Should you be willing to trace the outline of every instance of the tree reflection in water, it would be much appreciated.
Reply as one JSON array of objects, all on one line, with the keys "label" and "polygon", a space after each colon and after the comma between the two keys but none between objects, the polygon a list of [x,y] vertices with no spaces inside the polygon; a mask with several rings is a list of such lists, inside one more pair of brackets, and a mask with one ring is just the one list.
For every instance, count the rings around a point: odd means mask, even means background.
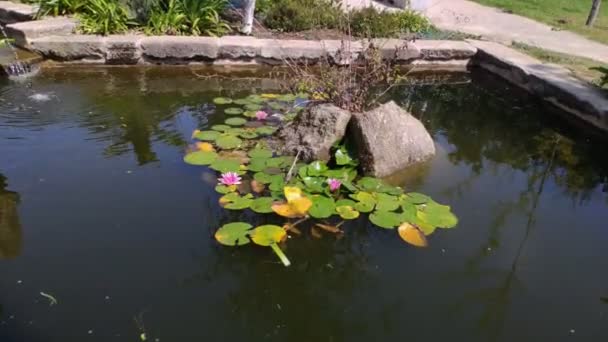
[{"label": "tree reflection in water", "polygon": [[5,259],[13,259],[20,255],[22,247],[22,237],[21,226],[19,220],[18,211],[17,207],[19,203],[19,197],[18,193],[6,189],[7,185],[7,178],[0,173],[0,260]]}]

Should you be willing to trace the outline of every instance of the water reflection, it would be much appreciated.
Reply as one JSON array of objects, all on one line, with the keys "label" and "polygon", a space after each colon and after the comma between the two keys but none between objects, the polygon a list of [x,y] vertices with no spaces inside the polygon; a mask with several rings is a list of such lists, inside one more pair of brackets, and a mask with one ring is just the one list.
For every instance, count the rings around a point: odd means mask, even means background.
[{"label": "water reflection", "polygon": [[19,203],[19,194],[15,192],[7,190],[7,180],[5,176],[0,173],[0,259],[12,259],[20,255],[22,247],[22,236],[17,207]]}]

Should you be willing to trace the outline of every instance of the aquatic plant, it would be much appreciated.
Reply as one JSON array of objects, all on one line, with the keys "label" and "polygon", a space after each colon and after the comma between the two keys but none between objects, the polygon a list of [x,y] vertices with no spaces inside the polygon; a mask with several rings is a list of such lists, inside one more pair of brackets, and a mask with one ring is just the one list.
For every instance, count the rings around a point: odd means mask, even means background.
[{"label": "aquatic plant", "polygon": [[[215,235],[217,242],[229,246],[242,246],[250,243],[270,247],[286,267],[291,263],[279,247],[289,232],[295,234],[301,233],[297,226],[307,220],[324,220],[336,218],[342,221],[334,225],[324,221],[314,223],[310,230],[312,237],[322,237],[322,232],[333,234],[344,234],[340,227],[345,220],[366,219],[374,225],[384,229],[396,229],[401,239],[413,246],[424,247],[428,245],[427,237],[438,228],[451,228],[457,225],[458,220],[449,207],[438,203],[426,195],[414,192],[406,192],[401,188],[387,184],[380,179],[360,176],[357,170],[358,162],[349,153],[346,147],[339,144],[334,146],[332,160],[328,163],[318,160],[307,164],[298,162],[297,156],[280,156],[268,148],[264,137],[273,134],[281,123],[273,118],[262,122],[242,111],[240,115],[231,115],[224,125],[213,125],[210,130],[195,130],[193,138],[202,141],[195,144],[193,150],[185,155],[184,162],[194,165],[204,165],[222,174],[215,189],[221,196],[218,203],[227,210],[251,210],[255,213],[282,217],[287,220],[282,226],[266,225],[255,227],[246,222],[234,222],[226,224],[219,228]],[[213,101],[220,111],[226,105],[246,107],[255,103],[263,111],[275,103],[274,107],[295,108],[293,104],[307,99],[307,95],[287,95],[264,94],[249,96],[243,99],[217,98]],[[289,117],[289,111],[282,117]]]}]

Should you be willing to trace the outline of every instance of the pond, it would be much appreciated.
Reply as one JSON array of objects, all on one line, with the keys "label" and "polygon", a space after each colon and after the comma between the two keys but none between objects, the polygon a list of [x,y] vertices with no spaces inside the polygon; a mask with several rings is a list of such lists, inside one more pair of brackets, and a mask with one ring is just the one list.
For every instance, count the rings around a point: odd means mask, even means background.
[{"label": "pond", "polygon": [[215,186],[217,175],[202,167],[187,165],[182,161],[193,130],[224,123],[225,117],[215,111],[211,101],[218,96],[240,97],[253,93],[276,90],[276,82],[246,73],[233,76],[205,77],[204,71],[176,68],[49,68],[25,82],[0,81],[0,96],[0,342],[138,341],[145,335],[147,341],[429,341],[604,341],[608,339],[608,168],[605,141],[589,138],[571,130],[550,110],[518,91],[488,76],[475,73],[446,78],[437,84],[432,76],[416,78],[414,84],[395,88],[389,96],[422,120],[432,134],[438,151],[431,163],[392,179],[410,191],[423,192],[450,206],[460,219],[457,228],[438,231],[429,238],[429,247],[422,249],[405,244],[391,231],[379,229],[365,220],[348,221],[340,238],[326,233],[319,239],[306,234],[288,240],[284,248],[293,265],[284,268],[270,249],[253,246],[234,248],[218,245],[213,236],[219,226],[235,220],[264,220],[249,212],[231,212],[219,207]]}]

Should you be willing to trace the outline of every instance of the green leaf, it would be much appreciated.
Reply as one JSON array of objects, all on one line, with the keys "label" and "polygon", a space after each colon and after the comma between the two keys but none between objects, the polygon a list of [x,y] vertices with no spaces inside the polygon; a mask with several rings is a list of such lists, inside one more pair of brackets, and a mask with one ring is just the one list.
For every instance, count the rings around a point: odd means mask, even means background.
[{"label": "green leaf", "polygon": [[351,168],[340,168],[338,169],[332,169],[325,171],[323,175],[328,178],[333,178],[341,180],[343,182],[347,181],[351,181],[355,179],[357,175],[357,171],[355,169]]},{"label": "green leaf", "polygon": [[247,237],[252,227],[250,224],[242,222],[233,222],[223,226],[215,233],[215,237],[218,242],[224,245],[231,246],[239,246],[248,244],[250,241]]},{"label": "green leaf", "polygon": [[234,191],[233,188],[230,187],[225,185],[218,185],[215,187],[215,191],[221,194],[226,194],[230,193]]},{"label": "green leaf", "polygon": [[370,221],[377,226],[388,229],[393,229],[398,226],[402,223],[402,215],[394,212],[386,211],[376,211],[369,215]]},{"label": "green leaf", "polygon": [[259,95],[251,94],[253,95],[249,95],[246,99],[251,102],[254,103],[258,103],[258,104],[266,102],[266,99]]},{"label": "green leaf", "polygon": [[353,207],[349,206],[338,206],[336,207],[336,211],[340,216],[342,218],[348,220],[350,220],[358,218],[360,214]]},{"label": "green leaf", "polygon": [[382,193],[377,193],[376,196],[377,203],[376,208],[377,211],[393,211],[399,208],[401,204],[401,202],[398,197],[397,197]]},{"label": "green leaf", "polygon": [[241,197],[239,196],[230,201],[226,204],[225,204],[224,208],[232,210],[243,210],[249,208],[253,201],[249,198],[245,197]]},{"label": "green leaf", "polygon": [[250,209],[257,213],[273,213],[272,206],[274,199],[270,197],[262,197],[254,199],[250,206]]},{"label": "green leaf", "polygon": [[240,99],[238,99],[232,102],[235,104],[238,105],[246,105],[250,103],[251,103],[248,99],[244,98]]},{"label": "green leaf", "polygon": [[250,235],[253,242],[259,245],[264,246],[270,246],[271,244],[280,242],[286,236],[286,232],[282,227],[275,225],[263,225],[256,228],[252,231]]},{"label": "green leaf", "polygon": [[259,182],[263,184],[268,184],[272,182],[274,176],[267,174],[263,172],[258,172],[254,174],[254,179]]},{"label": "green leaf", "polygon": [[325,185],[325,180],[324,178],[316,177],[306,177],[302,178],[302,180],[306,189],[305,190],[310,193],[323,193],[327,188]]},{"label": "green leaf", "polygon": [[220,136],[219,132],[212,130],[208,130],[210,131],[202,131],[195,134],[194,137],[195,138],[199,140],[206,141],[214,141]]},{"label": "green leaf", "polygon": [[418,211],[417,216],[423,221],[428,223],[433,226],[441,228],[452,228],[458,224],[458,220],[456,216],[451,212],[451,208],[448,206],[442,205],[432,200],[426,204],[422,210]]},{"label": "green leaf", "polygon": [[415,224],[416,219],[417,215],[417,211],[418,211],[415,205],[410,202],[405,200],[401,200],[402,215],[405,221]]},{"label": "green leaf", "polygon": [[243,116],[251,118],[255,118],[256,116],[256,111],[255,111],[248,110],[243,113]]},{"label": "green leaf", "polygon": [[267,105],[272,109],[276,111],[286,110],[284,109],[286,109],[284,105],[278,102],[271,102]]},{"label": "green leaf", "polygon": [[221,148],[224,149],[233,149],[238,147],[242,144],[242,140],[235,136],[231,134],[223,134],[216,140],[216,144]]},{"label": "green leaf", "polygon": [[214,98],[213,101],[215,104],[220,105],[229,104],[233,102],[234,101],[230,98],[224,97],[216,97],[218,98]]},{"label": "green leaf", "polygon": [[432,200],[429,196],[420,193],[412,192],[411,192],[406,194],[407,198],[407,200],[414,204],[424,204]]},{"label": "green leaf", "polygon": [[258,137],[258,134],[254,131],[243,131],[238,134],[241,138],[248,139],[254,139]]},{"label": "green leaf", "polygon": [[275,133],[277,129],[276,127],[268,126],[263,126],[256,128],[256,133],[258,133],[260,135],[271,135]]},{"label": "green leaf", "polygon": [[261,110],[263,107],[261,105],[254,103],[250,103],[245,105],[245,109],[248,111],[255,112]]},{"label": "green leaf", "polygon": [[376,178],[370,177],[362,177],[362,178],[358,180],[356,184],[361,190],[370,192],[374,192],[384,185],[384,183],[380,180]]},{"label": "green leaf", "polygon": [[269,159],[263,158],[252,158],[247,168],[251,171],[255,172],[259,172],[265,170],[267,167],[265,162]]},{"label": "green leaf", "polygon": [[358,203],[356,203],[355,208],[356,209],[361,212],[366,213],[372,212],[376,204],[376,200],[372,194],[365,192],[359,192],[355,194],[351,194],[350,197],[358,201]]},{"label": "green leaf", "polygon": [[189,164],[194,165],[209,165],[213,163],[217,158],[217,153],[210,151],[196,151],[188,154],[184,156],[184,161]]},{"label": "green leaf", "polygon": [[232,126],[240,126],[246,123],[247,121],[246,119],[238,117],[233,117],[235,118],[230,118],[225,121],[225,124]]},{"label": "green leaf", "polygon": [[273,175],[269,186],[269,190],[274,191],[282,191],[285,186],[285,184],[284,179],[282,174],[278,174],[280,175]]},{"label": "green leaf", "polygon": [[231,172],[236,172],[240,171],[240,165],[239,161],[231,159],[216,159],[210,166],[211,169],[218,171],[222,173]]},{"label": "green leaf", "polygon": [[309,210],[309,215],[316,219],[328,218],[334,214],[336,209],[334,200],[330,198],[324,196],[318,195],[309,197],[312,201],[313,205]]},{"label": "green leaf", "polygon": [[353,201],[348,199],[341,199],[337,201],[336,202],[336,206],[348,206],[353,207],[357,204]]},{"label": "green leaf", "polygon": [[287,102],[292,102],[296,100],[296,96],[292,94],[285,94],[278,97],[279,102],[280,101]]},{"label": "green leaf", "polygon": [[351,158],[346,149],[346,148],[342,147],[338,149],[337,149],[334,155],[336,160],[336,164],[339,165],[356,165],[356,162]]},{"label": "green leaf", "polygon": [[267,159],[272,157],[273,153],[269,150],[264,148],[255,148],[251,150],[250,150],[248,154],[251,158],[263,158]]},{"label": "green leaf", "polygon": [[230,107],[232,108],[227,108],[224,112],[225,114],[230,115],[239,115],[243,113],[244,111],[243,109],[235,107]]},{"label": "green leaf", "polygon": [[214,125],[210,128],[213,130],[221,132],[225,132],[233,128],[227,125],[225,125],[219,124],[221,125]]}]

